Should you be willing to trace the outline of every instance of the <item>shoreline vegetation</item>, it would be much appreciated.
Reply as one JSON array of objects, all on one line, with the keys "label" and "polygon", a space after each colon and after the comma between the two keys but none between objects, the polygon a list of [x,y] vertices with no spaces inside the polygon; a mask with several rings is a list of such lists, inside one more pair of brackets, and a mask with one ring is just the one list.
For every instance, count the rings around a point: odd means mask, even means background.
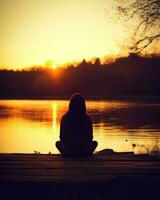
[{"label": "shoreline vegetation", "polygon": [[[150,152],[149,150],[144,153],[144,152],[135,153],[134,151],[128,151],[130,152],[125,151],[119,152],[112,150],[114,149],[110,149],[106,148],[98,151],[96,151],[93,153],[93,157],[98,155],[99,156],[118,156],[119,154],[120,158],[122,156],[135,156],[144,157],[149,160],[159,161],[160,163],[160,150],[158,146],[155,146]],[[60,156],[60,153],[56,153],[56,154],[51,152],[51,151],[47,153],[42,153],[38,151],[35,150],[31,153],[22,153],[24,152],[18,153],[6,153],[8,152],[1,153],[0,151],[0,155],[23,155],[21,156],[26,155],[53,155]],[[136,144],[132,144],[135,145],[136,147]]]}]

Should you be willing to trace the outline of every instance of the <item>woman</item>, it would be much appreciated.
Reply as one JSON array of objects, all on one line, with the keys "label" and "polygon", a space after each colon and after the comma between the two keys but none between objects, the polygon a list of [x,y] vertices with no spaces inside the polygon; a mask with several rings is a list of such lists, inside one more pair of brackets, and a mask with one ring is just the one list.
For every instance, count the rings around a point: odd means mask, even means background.
[{"label": "woman", "polygon": [[84,97],[80,94],[77,93],[72,96],[69,105],[69,109],[68,111],[62,118],[60,126],[60,139],[61,141],[56,142],[56,146],[62,155],[63,156],[91,156],[93,153],[98,144],[96,141],[92,141],[93,137],[93,131],[92,122],[90,118],[86,113],[86,108],[85,101]]}]

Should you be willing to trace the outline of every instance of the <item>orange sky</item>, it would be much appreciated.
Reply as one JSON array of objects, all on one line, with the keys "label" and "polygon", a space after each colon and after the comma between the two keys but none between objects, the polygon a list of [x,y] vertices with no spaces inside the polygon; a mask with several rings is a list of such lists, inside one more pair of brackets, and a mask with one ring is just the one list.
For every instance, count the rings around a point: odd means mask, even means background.
[{"label": "orange sky", "polygon": [[107,17],[105,9],[111,7],[115,0],[105,1],[107,0],[0,0],[0,68],[6,68],[19,69],[24,67],[28,67],[32,65],[43,65],[48,60],[52,60],[55,65],[71,61],[75,61],[84,59],[89,59],[93,57],[102,57],[109,54],[118,54],[120,50],[118,43],[124,39],[126,35],[125,34],[123,25],[116,23],[109,23]]}]

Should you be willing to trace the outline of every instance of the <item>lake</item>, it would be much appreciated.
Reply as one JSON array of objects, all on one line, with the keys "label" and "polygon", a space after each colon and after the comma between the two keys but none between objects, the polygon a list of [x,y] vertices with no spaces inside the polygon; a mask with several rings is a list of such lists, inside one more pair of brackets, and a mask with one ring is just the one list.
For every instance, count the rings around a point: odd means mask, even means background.
[{"label": "lake", "polygon": [[[150,152],[160,147],[160,104],[145,103],[126,101],[110,101],[87,101],[87,106],[88,114],[92,117],[94,132],[94,140],[97,140],[99,145],[96,150],[97,151],[107,148],[113,149],[115,151],[120,152],[133,151],[136,153],[141,153]],[[59,139],[59,131],[61,116],[67,111],[69,102],[65,100],[0,100],[0,153],[50,153],[59,153],[55,146],[55,142]]]}]

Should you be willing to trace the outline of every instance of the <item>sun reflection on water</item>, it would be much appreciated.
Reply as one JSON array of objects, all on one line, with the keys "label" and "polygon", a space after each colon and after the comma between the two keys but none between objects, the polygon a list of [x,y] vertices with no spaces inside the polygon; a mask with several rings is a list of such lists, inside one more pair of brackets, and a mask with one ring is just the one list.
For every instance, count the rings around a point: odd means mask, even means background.
[{"label": "sun reflection on water", "polygon": [[56,133],[57,129],[57,104],[58,103],[54,102],[52,104],[52,111],[53,125],[53,133]]},{"label": "sun reflection on water", "polygon": [[[68,101],[64,101],[56,100],[52,101],[32,100],[29,101],[23,100],[16,101],[7,100],[3,101],[0,101],[0,153],[33,153],[34,151],[42,153],[59,153],[55,146],[55,142],[59,140],[60,126],[60,120],[68,108]],[[135,104],[129,103],[112,102],[106,101],[101,102],[97,101],[87,101],[87,110],[92,119],[94,131],[93,130],[94,140],[97,140],[99,144],[96,150],[97,151],[107,148],[110,148],[116,151],[133,151],[136,153],[141,153],[149,151],[155,148],[160,148],[159,138],[160,128],[159,122],[160,112],[160,105]]]}]

